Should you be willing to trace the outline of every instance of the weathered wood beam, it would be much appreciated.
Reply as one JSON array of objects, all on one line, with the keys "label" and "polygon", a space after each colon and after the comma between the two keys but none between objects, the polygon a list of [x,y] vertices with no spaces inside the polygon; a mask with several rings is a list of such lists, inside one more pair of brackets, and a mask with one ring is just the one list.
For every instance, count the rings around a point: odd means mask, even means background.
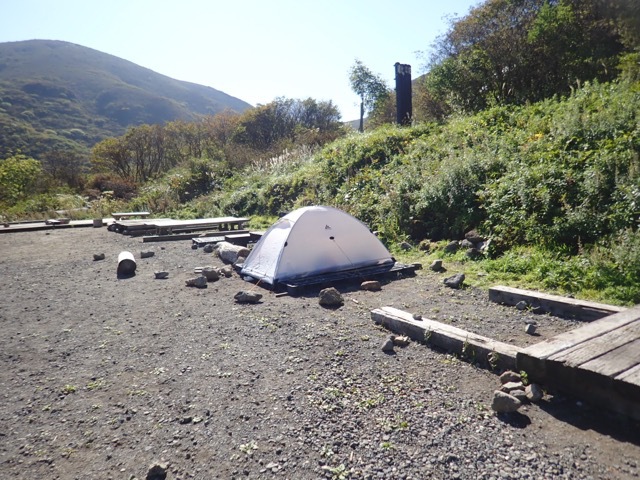
[{"label": "weathered wood beam", "polygon": [[465,358],[500,371],[516,368],[516,356],[522,349],[516,346],[500,342],[445,324],[424,318],[419,320],[414,318],[412,314],[392,307],[382,307],[371,312],[371,318],[375,322],[396,333],[408,336],[414,340],[426,343],[460,355]]},{"label": "weathered wood beam", "polygon": [[489,289],[489,300],[494,302],[513,306],[522,301],[526,302],[531,308],[540,308],[545,312],[558,316],[568,318],[572,318],[583,321],[592,321],[626,310],[624,307],[620,307],[604,304],[580,300],[538,292],[503,286],[496,286]]}]

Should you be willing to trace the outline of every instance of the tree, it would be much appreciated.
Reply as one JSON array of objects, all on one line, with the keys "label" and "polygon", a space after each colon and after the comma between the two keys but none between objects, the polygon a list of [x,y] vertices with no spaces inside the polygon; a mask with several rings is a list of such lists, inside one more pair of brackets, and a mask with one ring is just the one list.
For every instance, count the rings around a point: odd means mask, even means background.
[{"label": "tree", "polygon": [[390,92],[385,82],[380,76],[375,74],[359,60],[356,59],[355,63],[351,68],[349,76],[350,84],[352,89],[360,98],[360,116],[359,131],[363,133],[364,127],[364,116],[365,112],[370,112],[383,103],[390,94]]},{"label": "tree", "polygon": [[32,192],[40,177],[42,170],[41,165],[39,161],[21,154],[17,154],[0,161],[0,201],[12,206]]},{"label": "tree", "polygon": [[435,112],[448,112],[458,110],[469,112],[478,111],[492,105],[519,104],[538,101],[551,96],[569,94],[573,87],[589,80],[607,81],[615,78],[617,64],[624,47],[614,21],[597,4],[604,0],[487,0],[464,17],[453,22],[449,31],[438,40],[424,87],[430,92],[426,98]]}]

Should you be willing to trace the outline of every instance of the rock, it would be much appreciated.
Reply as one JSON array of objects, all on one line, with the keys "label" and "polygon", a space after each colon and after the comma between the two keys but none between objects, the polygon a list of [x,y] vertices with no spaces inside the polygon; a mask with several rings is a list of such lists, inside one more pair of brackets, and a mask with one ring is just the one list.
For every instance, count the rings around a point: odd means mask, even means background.
[{"label": "rock", "polygon": [[536,330],[536,326],[533,324],[527,324],[525,327],[525,333],[532,335],[534,334]]},{"label": "rock", "polygon": [[207,286],[207,278],[201,275],[200,276],[186,280],[186,286],[190,286],[199,288],[203,288]]},{"label": "rock", "polygon": [[465,234],[465,239],[475,244],[486,241],[486,238],[485,238],[478,233],[474,228],[473,230],[471,230]]},{"label": "rock", "polygon": [[168,471],[168,465],[164,463],[156,463],[150,467],[148,471],[146,476],[146,480],[166,480]]},{"label": "rock", "polygon": [[203,251],[206,253],[211,253],[214,251],[214,247],[213,244],[207,244],[203,247]]},{"label": "rock", "polygon": [[508,413],[515,412],[519,409],[522,404],[522,402],[513,396],[507,393],[498,390],[495,391],[491,407],[495,412],[500,413]]},{"label": "rock", "polygon": [[191,247],[193,250],[197,250],[198,249],[198,245],[195,243],[193,243]]},{"label": "rock", "polygon": [[431,264],[429,268],[433,271],[439,272],[443,270],[443,266],[442,265],[443,263],[441,259],[435,259]]},{"label": "rock", "polygon": [[537,402],[543,399],[544,393],[542,388],[537,384],[531,384],[526,386],[525,391],[527,398],[532,402]]},{"label": "rock", "polygon": [[106,259],[105,258],[105,254],[103,253],[99,253],[101,254],[94,254],[93,257],[94,261],[98,261]]},{"label": "rock", "polygon": [[518,381],[519,382],[508,382],[506,383],[501,386],[500,391],[507,393],[510,393],[515,390],[524,389],[524,386],[522,382]]},{"label": "rock", "polygon": [[155,252],[151,251],[143,251],[140,253],[140,257],[143,258],[149,258],[154,256]]},{"label": "rock", "polygon": [[510,370],[504,372],[504,373],[500,375],[500,381],[503,385],[507,383],[514,382],[521,382],[521,375],[518,373],[517,373]]},{"label": "rock", "polygon": [[412,249],[413,248],[411,244],[405,241],[404,241],[400,243],[400,249],[407,251]]},{"label": "rock", "polygon": [[410,338],[406,336],[392,336],[392,340],[395,346],[406,347],[409,343],[410,342]]},{"label": "rock", "polygon": [[510,392],[509,393],[509,394],[517,399],[522,403],[524,403],[528,401],[528,399],[524,389],[518,389]]},{"label": "rock", "polygon": [[449,277],[444,279],[444,284],[449,287],[452,288],[457,289],[461,288],[462,285],[465,279],[465,275],[462,273]]},{"label": "rock", "polygon": [[431,240],[427,239],[423,239],[425,240],[420,241],[418,245],[418,249],[427,253],[431,250]]},{"label": "rock", "polygon": [[235,301],[239,303],[252,303],[254,304],[259,302],[262,297],[262,294],[254,292],[240,291],[234,295]]},{"label": "rock", "polygon": [[233,269],[231,267],[227,266],[223,267],[218,270],[220,274],[227,278],[231,277],[233,273]]},{"label": "rock", "polygon": [[362,282],[360,286],[362,290],[373,291],[377,291],[381,290],[381,285],[379,281],[373,280],[371,281],[366,281]]},{"label": "rock", "polygon": [[333,287],[329,287],[324,289],[320,291],[319,296],[319,305],[327,307],[334,307],[343,306],[344,302],[343,298],[339,291]]},{"label": "rock", "polygon": [[234,264],[235,265],[243,265],[246,260],[246,257],[242,256],[239,256]]},{"label": "rock", "polygon": [[461,248],[470,249],[474,249],[476,248],[475,243],[472,242],[465,238],[465,239],[460,242],[460,246]]},{"label": "rock", "polygon": [[232,244],[228,242],[220,242],[217,247],[217,253],[220,258],[224,262],[228,264],[235,264],[240,256],[245,258],[249,255],[250,251],[249,249],[245,247]]},{"label": "rock", "polygon": [[459,249],[460,245],[458,241],[450,241],[445,247],[445,252],[449,253],[453,253],[457,251]]},{"label": "rock", "polygon": [[527,302],[525,301],[520,301],[515,305],[516,309],[517,309],[521,311],[525,310],[528,306]]},{"label": "rock", "polygon": [[382,351],[385,352],[389,353],[390,352],[394,352],[394,345],[393,336],[390,336],[386,338],[381,347]]},{"label": "rock", "polygon": [[207,280],[208,281],[215,281],[219,279],[220,275],[219,271],[215,268],[211,266],[207,266],[202,268],[202,274]]},{"label": "rock", "polygon": [[415,313],[413,315],[413,319],[416,320],[421,321],[423,318],[421,314]]},{"label": "rock", "polygon": [[476,259],[482,256],[482,254],[478,249],[474,248],[468,248],[466,252],[465,253],[466,256],[471,259]]},{"label": "rock", "polygon": [[168,278],[169,273],[166,271],[155,271],[154,274],[156,279],[164,279]]}]

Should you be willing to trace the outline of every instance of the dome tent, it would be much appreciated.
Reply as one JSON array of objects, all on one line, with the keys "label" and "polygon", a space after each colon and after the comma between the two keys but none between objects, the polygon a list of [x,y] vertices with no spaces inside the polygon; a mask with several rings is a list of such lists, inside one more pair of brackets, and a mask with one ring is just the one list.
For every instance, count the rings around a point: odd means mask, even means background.
[{"label": "dome tent", "polygon": [[292,283],[300,279],[315,276],[349,271],[366,267],[386,265],[392,266],[395,262],[387,249],[365,224],[348,214],[336,208],[324,206],[311,206],[298,209],[281,218],[270,227],[256,244],[246,259],[240,273],[275,287],[278,283]]}]

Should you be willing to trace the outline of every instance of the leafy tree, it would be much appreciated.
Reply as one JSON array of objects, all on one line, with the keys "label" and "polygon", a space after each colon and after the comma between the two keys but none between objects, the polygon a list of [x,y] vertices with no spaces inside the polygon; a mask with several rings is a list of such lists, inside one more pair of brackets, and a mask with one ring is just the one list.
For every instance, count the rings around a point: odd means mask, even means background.
[{"label": "leafy tree", "polygon": [[17,154],[0,161],[0,201],[10,206],[14,205],[20,200],[32,193],[40,178],[42,171],[42,167],[39,161],[21,154]]},{"label": "leafy tree", "polygon": [[350,84],[352,89],[360,98],[360,116],[359,131],[363,133],[364,127],[364,118],[365,112],[370,112],[386,100],[390,96],[390,92],[385,82],[380,76],[375,74],[359,60],[356,60],[350,71],[349,76]]},{"label": "leafy tree", "polygon": [[599,0],[489,0],[472,10],[466,17],[456,20],[447,34],[438,41],[423,88],[429,91],[427,106],[432,109],[432,116],[446,114],[454,110],[469,112],[478,111],[493,105],[518,104],[536,101],[558,94],[565,95],[585,81],[595,79],[606,81],[615,78],[618,59],[624,48],[614,22],[598,6]]},{"label": "leafy tree", "polygon": [[80,154],[72,150],[58,150],[54,149],[46,152],[42,157],[42,164],[45,171],[57,182],[75,189],[79,189],[83,186],[85,170],[86,169],[85,160]]}]

